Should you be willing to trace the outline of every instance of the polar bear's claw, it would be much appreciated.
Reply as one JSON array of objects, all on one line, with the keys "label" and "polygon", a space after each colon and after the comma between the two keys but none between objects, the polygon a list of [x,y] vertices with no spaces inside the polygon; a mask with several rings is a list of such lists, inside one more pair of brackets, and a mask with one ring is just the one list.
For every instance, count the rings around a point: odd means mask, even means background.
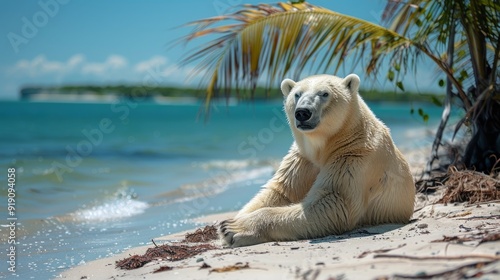
[{"label": "polar bear's claw", "polygon": [[233,237],[235,233],[229,230],[229,225],[231,222],[231,220],[224,220],[226,221],[222,221],[219,225],[218,233],[224,247],[230,247],[233,245],[234,241],[233,242]]}]

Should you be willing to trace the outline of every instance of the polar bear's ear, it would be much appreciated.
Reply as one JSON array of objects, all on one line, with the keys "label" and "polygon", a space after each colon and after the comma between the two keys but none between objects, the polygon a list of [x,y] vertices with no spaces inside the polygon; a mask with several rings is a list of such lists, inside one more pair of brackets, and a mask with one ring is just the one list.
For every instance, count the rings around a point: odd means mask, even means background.
[{"label": "polar bear's ear", "polygon": [[290,93],[292,89],[295,85],[296,84],[293,80],[289,79],[286,79],[282,81],[281,85],[281,89],[284,96],[287,97],[289,93]]},{"label": "polar bear's ear", "polygon": [[344,85],[352,92],[358,92],[359,87],[360,83],[360,79],[358,75],[354,74],[349,74],[351,75],[346,76],[343,81]]}]

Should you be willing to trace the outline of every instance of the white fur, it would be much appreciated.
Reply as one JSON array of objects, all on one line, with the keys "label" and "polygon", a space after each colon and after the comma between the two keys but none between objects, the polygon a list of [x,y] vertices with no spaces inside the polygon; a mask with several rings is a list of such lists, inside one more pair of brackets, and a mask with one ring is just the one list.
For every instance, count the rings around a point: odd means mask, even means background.
[{"label": "white fur", "polygon": [[[275,175],[251,201],[239,212],[235,218],[221,223],[219,233],[224,245],[234,247],[250,245],[264,242],[313,238],[342,233],[363,225],[386,223],[407,223],[413,212],[415,189],[412,177],[407,163],[392,141],[388,128],[377,119],[358,94],[360,78],[352,73],[343,79],[335,76],[325,75],[312,76],[299,82],[286,79],[280,84],[285,100],[285,109],[295,141],[281,163]],[[308,109],[312,114],[309,120],[296,120],[295,113],[298,107]],[[300,126],[305,123],[311,125],[312,129]]]}]

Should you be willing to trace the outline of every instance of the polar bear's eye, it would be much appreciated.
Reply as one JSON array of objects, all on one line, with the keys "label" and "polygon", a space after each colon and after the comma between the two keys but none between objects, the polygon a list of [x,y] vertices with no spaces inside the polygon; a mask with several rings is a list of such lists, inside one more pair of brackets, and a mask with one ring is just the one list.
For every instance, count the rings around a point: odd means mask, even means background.
[{"label": "polar bear's eye", "polygon": [[295,99],[296,97],[297,99],[300,98],[300,94],[296,93],[295,95]]},{"label": "polar bear's eye", "polygon": [[329,94],[328,92],[325,92],[321,94],[321,96],[326,98],[327,96],[328,98]]}]

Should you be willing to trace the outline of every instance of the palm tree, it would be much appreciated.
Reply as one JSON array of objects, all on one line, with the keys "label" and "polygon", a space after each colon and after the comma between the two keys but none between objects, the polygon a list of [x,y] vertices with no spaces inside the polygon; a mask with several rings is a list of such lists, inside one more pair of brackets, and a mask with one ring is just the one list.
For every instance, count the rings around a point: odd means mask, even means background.
[{"label": "palm tree", "polygon": [[[447,87],[441,122],[437,132],[430,157],[429,166],[431,170],[442,146],[443,131],[447,124],[451,106],[463,109],[463,118],[455,125],[455,133],[464,127],[471,132],[461,156],[461,162],[465,167],[485,172],[495,172],[500,158],[500,76],[498,69],[500,50],[500,3],[496,0],[389,0],[382,16],[383,26],[303,2],[251,5],[243,5],[232,13],[188,23],[195,28],[184,40],[188,41],[209,35],[217,35],[215,39],[189,53],[184,63],[198,62],[197,70],[204,74],[203,80],[207,89],[206,100],[208,105],[212,97],[218,97],[222,93],[227,97],[237,88],[254,90],[258,82],[264,80],[268,88],[287,75],[296,78],[306,69],[320,73],[334,73],[347,62],[354,65],[360,64],[367,75],[376,76],[387,70],[385,78],[404,91],[403,77],[408,73],[417,71],[417,61],[422,58],[430,59],[446,77]],[[439,84],[444,85],[445,81],[440,79]]]}]

